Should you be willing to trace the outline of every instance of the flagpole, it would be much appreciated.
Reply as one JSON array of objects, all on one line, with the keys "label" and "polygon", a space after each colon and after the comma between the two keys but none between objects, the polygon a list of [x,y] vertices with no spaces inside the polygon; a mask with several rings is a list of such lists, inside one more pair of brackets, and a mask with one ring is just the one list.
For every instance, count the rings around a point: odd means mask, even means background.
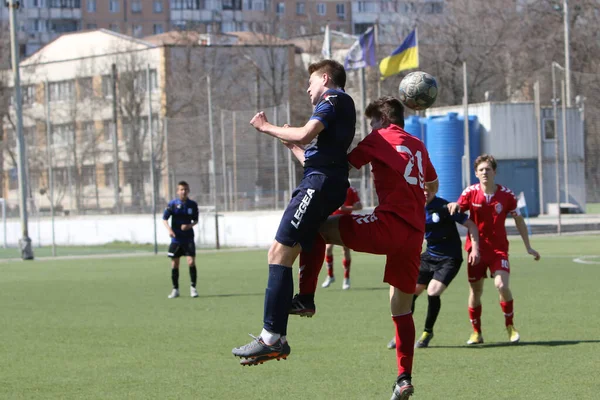
[{"label": "flagpole", "polygon": [[418,27],[415,27],[415,42],[417,46],[417,65],[420,65],[419,53],[418,48]]}]

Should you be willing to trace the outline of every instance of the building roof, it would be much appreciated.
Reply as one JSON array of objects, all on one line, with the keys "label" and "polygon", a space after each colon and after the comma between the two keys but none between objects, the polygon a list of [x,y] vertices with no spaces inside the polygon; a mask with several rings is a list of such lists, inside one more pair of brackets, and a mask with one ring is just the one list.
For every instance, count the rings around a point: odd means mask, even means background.
[{"label": "building roof", "polygon": [[157,47],[149,42],[126,35],[103,29],[97,30],[76,32],[64,34],[58,37],[38,50],[29,57],[21,62],[20,65],[25,66],[36,64],[46,63],[112,54],[125,51],[140,50]]},{"label": "building roof", "polygon": [[227,45],[234,46],[257,45],[282,45],[291,44],[286,41],[274,36],[266,34],[251,32],[231,32],[219,34],[207,33],[201,33],[194,31],[170,31],[164,33],[145,37],[143,41],[157,45]]}]

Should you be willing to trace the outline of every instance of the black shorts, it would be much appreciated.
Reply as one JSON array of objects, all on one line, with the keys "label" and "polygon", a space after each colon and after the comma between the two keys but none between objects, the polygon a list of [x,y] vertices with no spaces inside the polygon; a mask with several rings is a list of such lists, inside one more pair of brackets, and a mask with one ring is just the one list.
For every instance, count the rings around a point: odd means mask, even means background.
[{"label": "black shorts", "polygon": [[179,258],[182,256],[186,256],[195,257],[196,253],[195,242],[188,242],[186,243],[171,243],[168,250],[168,254],[167,254],[169,258]]},{"label": "black shorts", "polygon": [[303,178],[299,185],[293,193],[290,201],[283,215],[275,238],[277,242],[290,247],[300,244],[304,251],[310,251],[316,235],[321,224],[336,210],[344,203],[349,184],[347,179],[329,177],[323,174],[313,174]]},{"label": "black shorts", "polygon": [[417,281],[417,284],[427,285],[433,278],[448,287],[459,271],[463,260],[450,257],[440,257],[431,255],[427,253],[423,253],[421,256],[421,260],[419,274]]}]

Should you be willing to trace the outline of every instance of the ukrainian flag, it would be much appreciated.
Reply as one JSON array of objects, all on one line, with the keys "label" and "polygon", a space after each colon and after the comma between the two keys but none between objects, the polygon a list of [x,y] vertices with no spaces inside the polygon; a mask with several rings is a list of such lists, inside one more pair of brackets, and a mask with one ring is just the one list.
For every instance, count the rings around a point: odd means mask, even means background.
[{"label": "ukrainian flag", "polygon": [[385,58],[380,62],[379,67],[382,79],[396,74],[404,70],[418,68],[419,64],[417,33],[415,29],[408,35],[400,46],[389,56]]}]

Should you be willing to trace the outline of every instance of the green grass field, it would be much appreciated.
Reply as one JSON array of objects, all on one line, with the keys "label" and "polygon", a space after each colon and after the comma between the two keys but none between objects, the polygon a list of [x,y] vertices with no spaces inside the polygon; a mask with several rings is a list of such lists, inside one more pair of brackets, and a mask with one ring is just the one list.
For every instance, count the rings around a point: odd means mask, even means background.
[{"label": "green grass field", "polygon": [[[251,340],[247,333],[259,334],[261,328],[263,301],[267,274],[265,250],[198,254],[200,299],[189,298],[187,273],[181,274],[182,298],[166,300],[171,287],[167,258],[162,256],[5,262],[0,264],[0,399],[389,399],[396,372],[394,353],[385,347],[394,332],[389,313],[387,287],[381,282],[383,257],[354,254],[351,291],[341,291],[341,279],[327,290],[319,288],[317,297],[318,311],[313,319],[290,317],[289,338],[293,354],[285,361],[272,361],[258,367],[240,367],[230,349]],[[521,333],[522,344],[507,346],[503,318],[492,283],[486,282],[482,319],[486,344],[475,349],[464,345],[471,331],[466,308],[467,294],[465,267],[442,298],[443,304],[431,348],[416,350],[414,374],[415,400],[460,399],[599,399],[600,381],[596,376],[600,360],[600,319],[598,315],[600,264],[582,264],[571,261],[575,256],[600,254],[600,236],[533,237],[533,246],[543,254],[538,264],[527,257],[520,243],[512,243],[512,286],[515,297],[515,322]],[[415,320],[420,334],[426,308],[426,298],[418,299]],[[341,251],[336,250],[337,272],[341,273]],[[600,263],[600,257],[587,261]]]}]

